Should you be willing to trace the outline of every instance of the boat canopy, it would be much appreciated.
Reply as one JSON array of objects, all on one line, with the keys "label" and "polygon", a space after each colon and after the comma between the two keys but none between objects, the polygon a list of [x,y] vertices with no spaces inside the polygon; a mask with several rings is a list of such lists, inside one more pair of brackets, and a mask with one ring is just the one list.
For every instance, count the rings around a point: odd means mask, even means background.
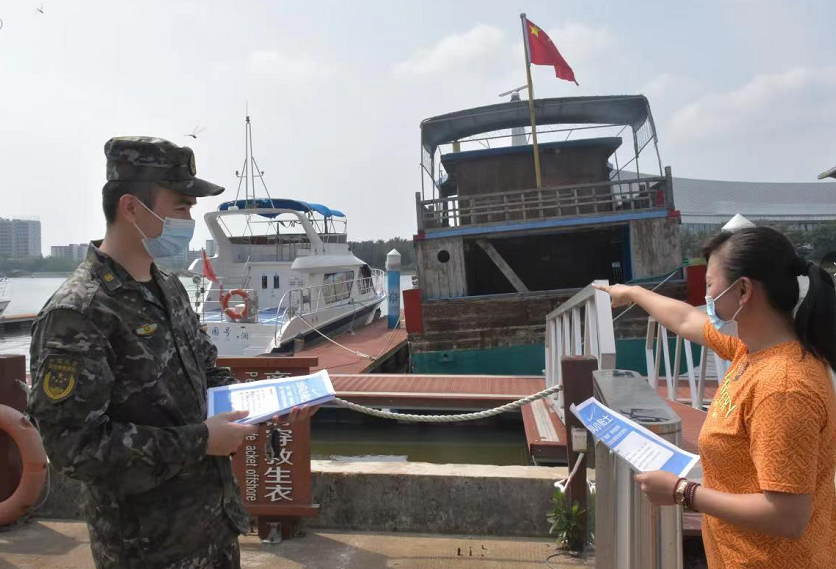
[{"label": "boat canopy", "polygon": [[[219,211],[227,211],[232,208],[243,209],[288,209],[301,212],[316,212],[327,218],[336,217],[346,218],[344,213],[338,210],[332,209],[320,204],[294,200],[284,199],[277,199],[259,198],[257,199],[241,200],[225,202],[218,207]],[[273,213],[258,214],[270,218],[276,217],[279,214]]]},{"label": "boat canopy", "polygon": [[[651,139],[657,138],[647,99],[642,95],[624,95],[617,96],[579,97],[534,99],[534,108],[537,125],[562,124],[593,124],[630,125],[635,132],[649,122]],[[520,100],[468,109],[426,119],[421,124],[421,145],[431,157],[439,145],[462,139],[469,136],[516,127],[530,126],[528,101]]]}]

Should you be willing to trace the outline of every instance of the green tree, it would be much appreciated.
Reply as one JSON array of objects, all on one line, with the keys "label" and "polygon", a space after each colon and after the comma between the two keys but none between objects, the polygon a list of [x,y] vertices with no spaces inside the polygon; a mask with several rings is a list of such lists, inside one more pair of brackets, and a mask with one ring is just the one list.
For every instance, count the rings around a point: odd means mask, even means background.
[{"label": "green tree", "polygon": [[43,272],[58,273],[71,273],[80,263],[74,259],[54,257],[40,257],[12,258],[0,257],[0,275],[12,276],[17,275],[27,275],[33,273]]},{"label": "green tree", "polygon": [[681,249],[683,258],[683,262],[687,262],[692,259],[702,257],[702,245],[715,233],[704,231],[694,231],[680,228]]},{"label": "green tree", "polygon": [[[798,254],[803,257],[817,262],[826,254],[832,251],[836,251],[836,222],[827,222],[816,225],[813,229],[807,230],[798,229],[786,224],[768,222],[757,224],[770,227],[784,234],[794,245]],[[700,251],[702,243],[712,236],[715,232],[697,232],[681,228],[680,236],[683,260],[687,260],[701,256]]]},{"label": "green tree", "polygon": [[349,242],[350,249],[354,255],[367,263],[374,268],[385,269],[386,257],[389,252],[393,249],[397,249],[401,255],[402,265],[402,269],[407,270],[415,270],[415,253],[413,244],[411,240],[400,238],[394,238],[387,240],[374,240],[354,242]]},{"label": "green tree", "polygon": [[811,259],[817,262],[826,254],[836,250],[836,222],[822,223],[810,231],[806,235],[807,243],[804,244],[812,247],[812,252]]}]

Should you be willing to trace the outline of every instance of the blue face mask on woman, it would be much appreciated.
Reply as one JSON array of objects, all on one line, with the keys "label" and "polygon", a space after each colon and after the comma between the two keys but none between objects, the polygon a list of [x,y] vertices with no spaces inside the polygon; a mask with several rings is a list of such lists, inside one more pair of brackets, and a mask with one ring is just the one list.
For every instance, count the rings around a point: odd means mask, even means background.
[{"label": "blue face mask on woman", "polygon": [[142,206],[163,223],[163,231],[158,237],[148,238],[135,222],[134,224],[142,236],[144,246],[151,257],[155,259],[181,255],[188,247],[194,233],[195,221],[190,219],[186,220],[166,217],[165,219],[161,218],[144,204],[141,200],[137,200]]},{"label": "blue face mask on woman", "polygon": [[736,285],[741,280],[738,278],[719,295],[715,298],[709,295],[705,296],[706,306],[706,311],[710,321],[714,327],[726,335],[738,337],[738,325],[735,319],[744,306],[740,306],[730,320],[726,321],[722,320],[716,312],[715,301],[719,299]]}]

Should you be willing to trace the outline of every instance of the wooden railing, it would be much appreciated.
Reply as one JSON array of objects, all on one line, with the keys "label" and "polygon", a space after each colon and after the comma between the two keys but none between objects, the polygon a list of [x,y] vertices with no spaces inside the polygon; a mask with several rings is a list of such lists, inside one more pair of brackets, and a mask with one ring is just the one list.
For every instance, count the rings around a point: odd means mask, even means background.
[{"label": "wooden railing", "polygon": [[568,217],[592,215],[596,216],[657,209],[673,209],[671,178],[666,176],[550,187],[539,190],[533,189],[423,200],[416,194],[419,230],[429,231],[456,227]]}]

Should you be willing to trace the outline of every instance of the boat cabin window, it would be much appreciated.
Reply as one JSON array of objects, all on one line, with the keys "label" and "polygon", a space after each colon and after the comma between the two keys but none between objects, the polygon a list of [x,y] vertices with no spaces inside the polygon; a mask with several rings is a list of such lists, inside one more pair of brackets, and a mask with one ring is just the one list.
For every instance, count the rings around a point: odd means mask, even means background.
[{"label": "boat cabin window", "polygon": [[273,288],[275,289],[279,289],[280,287],[280,281],[279,274],[278,276],[277,274],[273,276]]},{"label": "boat cabin window", "polygon": [[354,271],[342,271],[344,272],[326,273],[323,279],[322,296],[327,304],[348,300],[350,297],[354,279]]},{"label": "boat cabin window", "polygon": [[268,280],[266,275],[262,275],[261,280],[261,287],[262,289],[266,289],[267,287],[267,280]]}]

